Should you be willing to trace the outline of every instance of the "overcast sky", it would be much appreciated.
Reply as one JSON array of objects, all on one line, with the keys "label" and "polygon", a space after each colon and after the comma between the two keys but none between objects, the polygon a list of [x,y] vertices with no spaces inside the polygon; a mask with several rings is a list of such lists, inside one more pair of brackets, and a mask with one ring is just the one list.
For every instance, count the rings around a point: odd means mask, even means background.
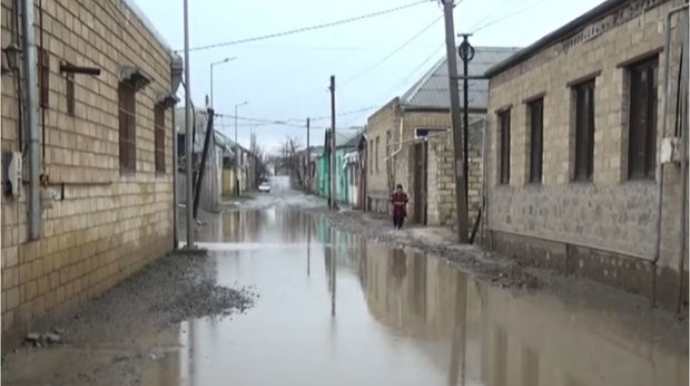
[{"label": "overcast sky", "polygon": [[[239,116],[273,120],[297,119],[292,124],[303,125],[307,117],[324,117],[330,115],[330,101],[327,89],[330,75],[336,75],[336,100],[338,113],[373,107],[368,111],[338,117],[336,128],[365,125],[367,116],[394,97],[400,95],[444,55],[444,31],[441,8],[437,1],[430,1],[405,10],[336,27],[255,42],[192,52],[190,57],[192,94],[195,105],[202,106],[210,87],[210,63],[237,56],[236,60],[214,67],[214,105],[217,113],[234,114],[235,105],[249,100],[248,105],[239,108]],[[345,1],[299,0],[232,1],[224,0],[190,0],[190,46],[194,47],[274,33],[353,17],[409,4],[414,0],[349,0]],[[598,0],[462,0],[454,9],[456,33],[478,31],[470,40],[474,46],[526,46],[602,2]],[[183,49],[183,0],[135,0],[173,49]],[[275,125],[263,125],[254,128],[260,144],[269,149],[274,148],[289,135],[296,138],[303,146],[306,142],[305,129]],[[241,144],[248,146],[252,122],[239,120],[239,138]],[[221,119],[221,130],[232,138],[234,134],[234,121],[229,118]],[[384,58],[427,27],[426,31],[394,55],[382,62]],[[323,143],[323,129],[313,129],[312,143]],[[331,123],[328,119],[313,120],[313,126],[324,127]]]}]

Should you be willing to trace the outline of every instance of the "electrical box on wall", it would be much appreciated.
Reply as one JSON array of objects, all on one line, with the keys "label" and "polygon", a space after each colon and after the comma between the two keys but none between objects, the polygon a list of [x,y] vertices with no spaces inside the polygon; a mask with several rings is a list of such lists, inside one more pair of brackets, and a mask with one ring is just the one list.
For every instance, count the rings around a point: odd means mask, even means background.
[{"label": "electrical box on wall", "polygon": [[10,152],[3,155],[4,160],[3,165],[4,165],[3,174],[3,191],[5,195],[15,198],[19,197],[21,193],[23,177],[23,169],[22,152]]}]

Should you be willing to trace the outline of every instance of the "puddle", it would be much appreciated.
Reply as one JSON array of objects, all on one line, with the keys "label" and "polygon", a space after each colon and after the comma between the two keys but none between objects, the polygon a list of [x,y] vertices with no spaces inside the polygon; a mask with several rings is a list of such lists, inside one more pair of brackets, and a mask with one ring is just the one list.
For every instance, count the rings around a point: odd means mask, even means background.
[{"label": "puddle", "polygon": [[179,353],[150,370],[151,378],[145,378],[145,385],[172,385],[168,374],[178,374],[178,384],[198,386],[228,384],[240,386],[299,385],[522,385],[606,386],[688,385],[688,344],[672,344],[677,338],[687,342],[687,331],[664,331],[654,318],[640,318],[641,309],[607,308],[607,299],[563,301],[547,294],[517,295],[477,283],[442,260],[377,244],[330,229],[324,221],[296,211],[269,210],[262,212],[227,212],[203,241],[212,252],[217,280],[222,284],[255,286],[261,299],[247,314],[231,320],[192,320]]},{"label": "puddle", "polygon": [[[154,357],[145,356],[135,376],[145,386],[206,386],[230,384],[235,386],[314,385],[418,386],[422,385],[547,386],[683,386],[688,385],[688,324],[672,323],[666,318],[637,307],[634,301],[613,293],[565,299],[543,292],[517,295],[494,287],[479,284],[442,260],[419,253],[395,249],[328,228],[326,221],[302,212],[270,208],[265,210],[225,213],[216,221],[210,221],[199,234],[212,256],[208,269],[219,283],[231,286],[252,286],[260,296],[254,308],[228,319],[189,320],[177,328],[156,336],[150,348]],[[115,360],[117,353],[68,348],[33,352],[35,356],[52,356],[53,362],[37,359],[19,376],[11,376],[9,384],[92,384],[72,374],[59,377],[52,383],[30,381],[38,373],[52,374],[58,368],[69,371],[68,358],[79,360],[78,373],[89,373],[91,368],[121,367],[120,376],[130,371],[129,362]]]}]

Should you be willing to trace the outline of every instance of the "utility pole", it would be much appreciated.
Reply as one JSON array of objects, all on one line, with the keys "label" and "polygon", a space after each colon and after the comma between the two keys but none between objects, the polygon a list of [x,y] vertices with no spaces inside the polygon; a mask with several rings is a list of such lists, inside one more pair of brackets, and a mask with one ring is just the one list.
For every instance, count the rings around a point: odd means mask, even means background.
[{"label": "utility pole", "polygon": [[466,176],[464,185],[465,193],[466,207],[469,208],[468,186],[469,184],[467,180],[469,176],[468,167],[468,147],[469,125],[469,102],[468,91],[469,85],[468,74],[468,63],[474,58],[475,52],[474,48],[469,43],[468,38],[472,34],[461,34],[463,41],[458,49],[459,55],[463,62],[463,137],[464,175]]},{"label": "utility pole", "polygon": [[457,63],[455,46],[454,31],[453,10],[454,4],[453,0],[440,0],[443,1],[445,25],[447,59],[449,78],[449,84],[451,111],[454,155],[455,161],[454,169],[455,175],[456,215],[457,219],[459,242],[463,244],[468,243],[468,214],[465,187],[467,176],[465,172],[463,137],[459,107],[459,94],[457,82]]},{"label": "utility pole", "polygon": [[330,144],[331,148],[330,161],[330,174],[331,186],[330,193],[331,199],[330,205],[332,209],[337,209],[337,196],[336,185],[337,169],[335,164],[336,160],[336,126],[335,103],[335,76],[331,76],[330,81],[331,103],[331,138]]},{"label": "utility pole", "polygon": [[188,0],[184,0],[184,54],[185,88],[185,119],[186,133],[185,137],[186,157],[186,228],[187,249],[194,248],[193,231],[193,212],[192,165],[193,150],[192,141],[192,127],[190,110],[191,106],[190,64],[189,57],[189,42],[188,19]]},{"label": "utility pole", "polygon": [[305,189],[307,193],[311,193],[311,167],[310,144],[310,118],[307,118],[306,127],[306,131],[307,137],[306,141],[307,145],[306,152],[306,162]]}]

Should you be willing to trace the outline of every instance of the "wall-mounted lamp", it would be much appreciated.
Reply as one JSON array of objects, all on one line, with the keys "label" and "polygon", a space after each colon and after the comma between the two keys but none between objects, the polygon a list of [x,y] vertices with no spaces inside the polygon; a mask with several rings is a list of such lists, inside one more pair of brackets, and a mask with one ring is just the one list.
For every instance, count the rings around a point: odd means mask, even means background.
[{"label": "wall-mounted lamp", "polygon": [[21,49],[15,44],[9,44],[6,48],[2,49],[2,53],[5,59],[2,62],[2,70],[1,74],[4,75],[7,73],[13,73],[19,70],[19,57],[21,53]]}]

